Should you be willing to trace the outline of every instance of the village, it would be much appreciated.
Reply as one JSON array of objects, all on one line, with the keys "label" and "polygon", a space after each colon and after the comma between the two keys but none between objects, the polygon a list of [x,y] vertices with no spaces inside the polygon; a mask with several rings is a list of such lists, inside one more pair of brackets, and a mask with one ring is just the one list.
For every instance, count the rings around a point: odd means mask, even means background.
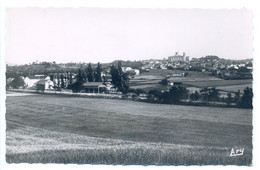
[{"label": "village", "polygon": [[[183,51],[183,55],[176,52],[175,55],[162,59],[154,59],[138,61],[117,61],[108,64],[74,63],[60,64],[44,62],[40,63],[36,62],[25,66],[7,66],[6,90],[17,90],[23,91],[52,93],[75,94],[79,94],[83,96],[102,96],[118,98],[123,98],[150,101],[166,101],[162,96],[157,93],[169,93],[173,87],[177,88],[181,87],[188,91],[180,97],[180,101],[189,101],[193,100],[200,101],[208,100],[212,102],[226,103],[235,105],[235,98],[242,97],[243,91],[248,85],[251,89],[252,79],[252,60],[250,59],[240,61],[223,59],[216,56],[209,56],[189,59]],[[238,86],[237,91],[227,90]],[[214,92],[216,96],[211,99],[207,96],[213,95]],[[206,98],[202,91],[207,92]],[[16,71],[20,69],[20,72]],[[39,74],[34,74],[36,72]]]}]

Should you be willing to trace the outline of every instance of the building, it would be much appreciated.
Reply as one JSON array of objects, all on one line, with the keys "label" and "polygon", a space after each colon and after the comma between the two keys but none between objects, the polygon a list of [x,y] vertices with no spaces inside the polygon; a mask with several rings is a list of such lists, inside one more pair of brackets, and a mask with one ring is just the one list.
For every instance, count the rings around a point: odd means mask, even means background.
[{"label": "building", "polygon": [[36,90],[41,91],[43,91],[47,89],[53,89],[54,85],[54,83],[50,80],[46,79],[48,80],[42,79],[36,82]]},{"label": "building", "polygon": [[172,62],[183,61],[189,61],[189,56],[186,56],[185,52],[183,52],[183,55],[179,55],[177,51],[174,56],[169,56],[168,58],[168,62]]},{"label": "building", "polygon": [[131,75],[139,75],[140,73],[141,72],[137,69],[133,69],[130,67],[122,67],[122,71],[125,73],[129,73]]},{"label": "building", "polygon": [[37,75],[33,76],[28,76],[24,78],[25,86],[28,88],[36,87],[36,83],[40,80],[50,80],[50,77],[49,76],[41,75]]},{"label": "building", "polygon": [[124,72],[131,71],[133,69],[130,67],[122,67],[122,71]]},{"label": "building", "polygon": [[6,88],[12,88],[13,87],[12,83],[14,79],[15,78],[8,78],[6,81]]},{"label": "building", "polygon": [[88,82],[84,83],[82,87],[83,87],[83,91],[87,93],[108,93],[116,91],[116,90],[112,84],[111,83],[97,82]]}]

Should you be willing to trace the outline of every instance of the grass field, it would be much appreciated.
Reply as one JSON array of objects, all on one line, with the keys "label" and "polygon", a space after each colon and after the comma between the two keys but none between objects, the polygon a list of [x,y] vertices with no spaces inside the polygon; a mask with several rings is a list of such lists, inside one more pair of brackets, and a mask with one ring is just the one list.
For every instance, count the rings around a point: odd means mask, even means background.
[{"label": "grass field", "polygon": [[[199,164],[220,164],[250,165],[252,160],[252,110],[246,109],[216,108],[188,106],[165,105],[145,103],[125,100],[102,99],[75,97],[67,97],[55,95],[35,95],[17,96],[9,94],[6,101],[7,105],[6,121],[7,125],[6,134],[6,156],[7,162],[12,163],[30,162],[31,163],[59,163],[124,164],[148,164],[165,165],[169,164],[173,165],[186,164],[190,165]],[[232,148],[244,148],[244,152],[243,156],[229,157]]]}]

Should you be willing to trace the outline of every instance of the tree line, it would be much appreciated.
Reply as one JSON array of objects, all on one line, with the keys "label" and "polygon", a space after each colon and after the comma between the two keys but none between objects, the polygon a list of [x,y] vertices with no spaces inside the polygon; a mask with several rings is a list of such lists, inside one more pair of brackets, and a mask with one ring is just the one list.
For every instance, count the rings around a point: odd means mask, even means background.
[{"label": "tree line", "polygon": [[85,69],[82,65],[80,68],[79,68],[75,77],[75,81],[72,80],[68,87],[68,88],[73,90],[74,92],[78,92],[82,90],[82,87],[85,82],[100,82],[105,81],[103,77],[103,80],[101,76],[102,71],[102,67],[99,61],[95,69],[90,62]]},{"label": "tree line", "polygon": [[[78,92],[82,90],[82,87],[85,82],[107,82],[108,80],[109,79],[105,76],[101,76],[102,68],[101,64],[99,63],[98,63],[96,68],[93,68],[91,64],[92,63],[89,63],[86,69],[82,68],[78,69],[78,72],[76,76],[75,75],[76,81],[73,83],[72,83],[70,87],[74,92]],[[125,94],[128,92],[129,88],[129,76],[128,74],[123,72],[121,62],[122,61],[118,61],[117,67],[113,65],[110,67],[111,83],[120,91]]]},{"label": "tree line", "polygon": [[200,90],[200,92],[196,91],[190,94],[188,90],[184,87],[180,86],[174,86],[168,91],[166,91],[162,92],[158,90],[150,90],[148,93],[148,101],[153,102],[169,104],[184,104],[186,103],[199,101],[203,103],[208,105],[210,101],[211,102],[222,102],[226,103],[227,106],[231,106],[232,104],[236,107],[243,108],[247,108],[251,109],[253,108],[252,104],[252,100],[253,96],[252,88],[246,87],[244,91],[242,95],[239,89],[233,97],[230,91],[225,99],[225,97],[220,97],[220,93],[218,89],[214,88],[205,88]]}]

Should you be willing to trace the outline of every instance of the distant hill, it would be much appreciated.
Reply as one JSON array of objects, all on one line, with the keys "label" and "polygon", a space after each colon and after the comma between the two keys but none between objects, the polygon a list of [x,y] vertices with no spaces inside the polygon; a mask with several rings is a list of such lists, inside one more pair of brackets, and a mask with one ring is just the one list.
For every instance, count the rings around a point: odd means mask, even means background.
[{"label": "distant hill", "polygon": [[120,61],[123,67],[130,67],[134,69],[140,69],[143,65],[144,64],[140,61],[128,61],[130,60],[126,61],[120,60],[116,60],[112,62],[111,65],[115,65],[115,67],[118,63],[118,61]]},{"label": "distant hill", "polygon": [[9,66],[14,66],[18,65],[18,64],[7,62],[5,63]]}]

